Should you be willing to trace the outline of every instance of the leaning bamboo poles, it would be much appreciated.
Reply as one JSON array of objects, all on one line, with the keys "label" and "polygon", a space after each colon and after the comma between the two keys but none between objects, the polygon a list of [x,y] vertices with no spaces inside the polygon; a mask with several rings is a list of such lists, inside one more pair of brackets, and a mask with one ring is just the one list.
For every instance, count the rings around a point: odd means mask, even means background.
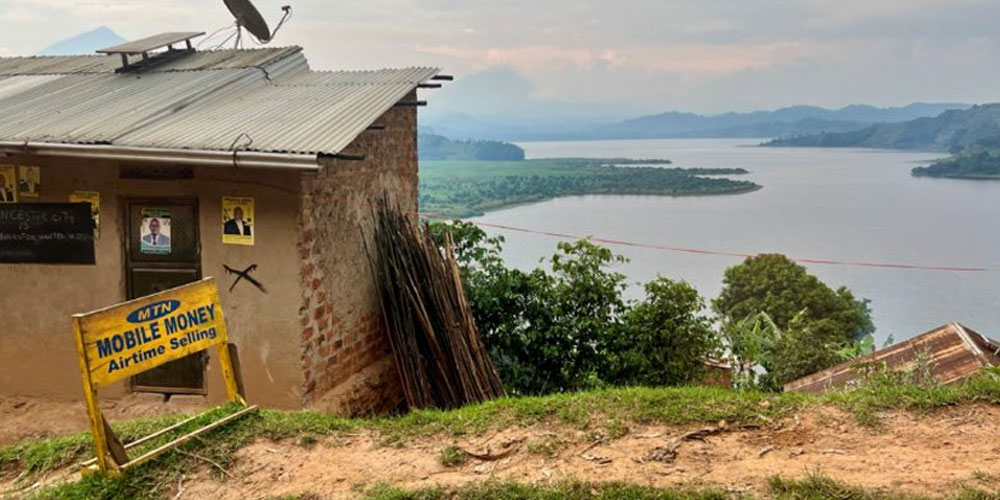
[{"label": "leaning bamboo poles", "polygon": [[446,251],[442,253],[428,230],[382,200],[373,207],[375,226],[373,238],[374,249],[366,247],[374,278],[379,289],[381,307],[407,403],[412,408],[438,407],[450,408],[500,397],[505,393],[477,329],[467,301],[454,254],[450,234],[446,238]]}]

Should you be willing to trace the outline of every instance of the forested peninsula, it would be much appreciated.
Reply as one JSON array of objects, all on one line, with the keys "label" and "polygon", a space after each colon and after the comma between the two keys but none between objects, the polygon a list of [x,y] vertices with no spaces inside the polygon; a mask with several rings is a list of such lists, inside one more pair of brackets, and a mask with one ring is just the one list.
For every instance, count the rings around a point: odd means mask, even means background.
[{"label": "forested peninsula", "polygon": [[761,186],[749,181],[714,176],[747,174],[746,170],[739,168],[669,168],[655,165],[669,164],[668,160],[556,158],[507,162],[470,161],[422,161],[420,167],[420,211],[447,217],[469,217],[481,215],[488,211],[565,196],[596,194],[621,195],[652,195],[675,196],[737,194],[758,190]]},{"label": "forested peninsula", "polygon": [[951,157],[939,160],[926,167],[917,167],[912,170],[912,175],[919,177],[952,178],[967,179],[1000,179],[1000,150],[983,147],[972,147]]}]

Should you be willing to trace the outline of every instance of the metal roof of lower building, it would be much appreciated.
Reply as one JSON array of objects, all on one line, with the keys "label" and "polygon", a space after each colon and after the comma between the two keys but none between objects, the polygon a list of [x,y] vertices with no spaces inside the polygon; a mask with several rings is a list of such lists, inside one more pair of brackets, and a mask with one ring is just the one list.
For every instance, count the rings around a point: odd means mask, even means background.
[{"label": "metal roof of lower building", "polygon": [[116,73],[118,57],[106,56],[0,58],[0,143],[39,143],[119,146],[123,147],[218,151],[242,150],[269,153],[314,155],[339,153],[374,122],[419,85],[437,75],[438,68],[414,68],[367,71],[311,71],[299,48],[293,48],[196,52],[141,72]]},{"label": "metal roof of lower building", "polygon": [[931,331],[851,361],[843,363],[787,383],[783,388],[787,391],[821,393],[831,389],[849,386],[864,378],[868,370],[912,371],[921,363],[925,363],[930,375],[943,384],[956,383],[977,373],[984,367],[1000,365],[1000,343],[957,323],[950,323]]}]

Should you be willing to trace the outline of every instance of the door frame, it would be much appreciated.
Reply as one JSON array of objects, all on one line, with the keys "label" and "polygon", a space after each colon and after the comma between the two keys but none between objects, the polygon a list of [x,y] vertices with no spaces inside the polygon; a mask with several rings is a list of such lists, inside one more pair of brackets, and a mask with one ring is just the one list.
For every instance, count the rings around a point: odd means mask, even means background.
[{"label": "door frame", "polygon": [[[152,272],[193,271],[194,281],[202,279],[202,251],[200,225],[200,206],[198,197],[123,197],[122,212],[124,243],[123,247],[124,253],[123,263],[126,280],[126,300],[138,298],[133,295],[133,271],[138,270]],[[132,262],[133,247],[131,210],[134,205],[159,205],[187,205],[193,207],[194,218],[192,222],[196,240],[195,253],[197,262]],[[130,392],[198,395],[208,395],[207,379],[203,375],[201,388],[188,388],[138,385],[134,377],[130,377],[128,385]],[[207,363],[207,354],[202,350],[202,370],[205,370]]]}]

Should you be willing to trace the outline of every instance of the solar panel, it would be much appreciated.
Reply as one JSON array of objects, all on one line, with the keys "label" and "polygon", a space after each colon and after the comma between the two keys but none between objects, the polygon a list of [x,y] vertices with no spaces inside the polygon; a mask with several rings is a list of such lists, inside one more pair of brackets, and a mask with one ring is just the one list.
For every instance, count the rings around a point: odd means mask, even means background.
[{"label": "solar panel", "polygon": [[132,55],[145,53],[165,47],[170,47],[175,44],[185,42],[189,50],[191,48],[190,39],[204,35],[204,32],[169,32],[159,34],[138,40],[128,42],[110,47],[100,49],[96,51],[97,53],[108,54],[121,54]]}]

